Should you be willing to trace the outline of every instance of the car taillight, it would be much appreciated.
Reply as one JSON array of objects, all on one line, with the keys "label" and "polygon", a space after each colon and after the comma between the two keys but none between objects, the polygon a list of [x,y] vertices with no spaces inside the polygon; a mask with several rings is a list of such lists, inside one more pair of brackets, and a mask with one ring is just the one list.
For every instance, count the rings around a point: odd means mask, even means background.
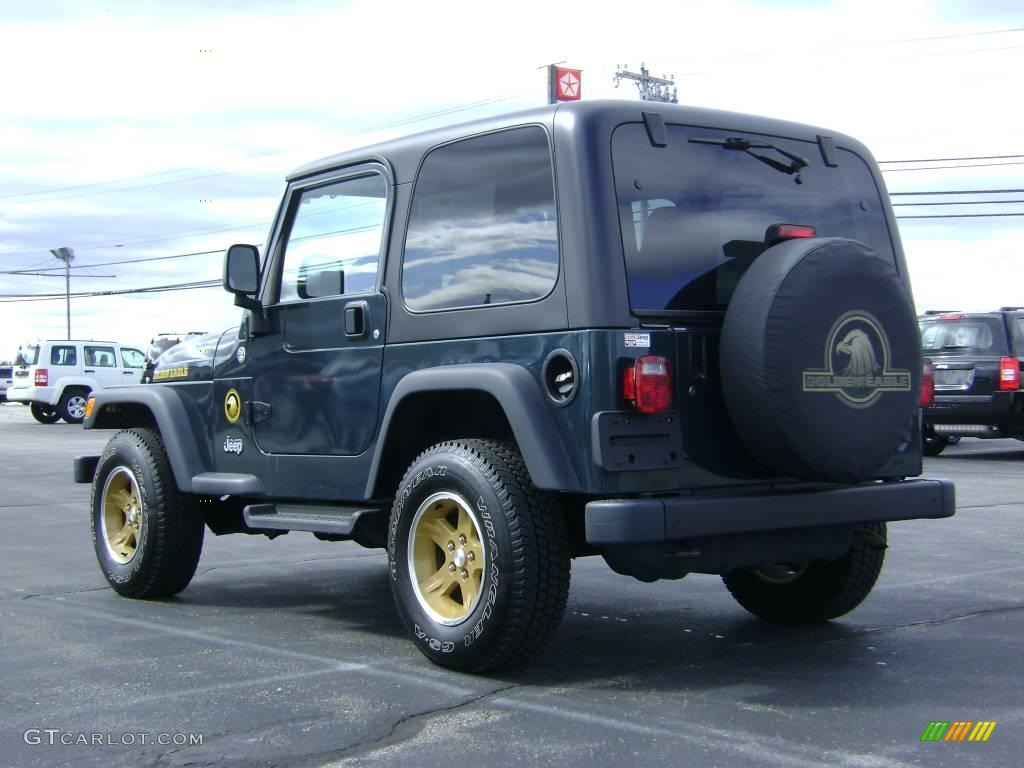
[{"label": "car taillight", "polygon": [[923,363],[920,393],[920,405],[922,408],[930,406],[934,399],[934,367],[932,361],[928,358],[924,358]]},{"label": "car taillight", "polygon": [[36,386],[48,386],[48,369],[37,369],[34,376],[34,382]]},{"label": "car taillight", "polygon": [[999,372],[999,389],[1002,391],[1010,391],[1020,389],[1020,364],[1018,358],[1008,357],[1003,357],[1000,359]]},{"label": "car taillight", "polygon": [[634,366],[625,369],[623,375],[623,398],[642,413],[651,414],[658,413],[669,409],[672,403],[671,380],[671,367],[667,359],[657,356],[646,356],[638,359]]},{"label": "car taillight", "polygon": [[785,224],[781,223],[772,225],[766,229],[764,241],[767,246],[771,246],[781,242],[793,239],[808,238],[813,238],[816,234],[816,228],[808,225],[803,225]]}]

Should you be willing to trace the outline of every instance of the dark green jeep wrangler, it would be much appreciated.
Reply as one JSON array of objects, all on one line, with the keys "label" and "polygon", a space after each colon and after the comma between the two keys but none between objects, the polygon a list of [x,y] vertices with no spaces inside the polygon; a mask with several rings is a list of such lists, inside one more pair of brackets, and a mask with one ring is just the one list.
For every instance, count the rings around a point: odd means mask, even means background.
[{"label": "dark green jeep wrangler", "polygon": [[893,216],[875,161],[856,140],[797,124],[679,106],[621,101],[553,106],[408,137],[315,162],[292,173],[264,255],[243,244],[227,251],[223,283],[245,313],[239,328],[179,345],[161,356],[152,384],[97,391],[89,404],[85,428],[119,429],[102,455],[76,459],[76,480],[93,484],[92,521],[97,557],[110,585],[127,597],[167,597],[187,587],[199,560],[205,526],[215,534],[311,532],[320,538],[386,548],[395,604],[417,648],[443,666],[480,671],[516,666],[534,655],[555,632],[566,603],[571,558],[601,554],[615,571],[646,581],[718,573],[741,605],[764,619],[796,623],[826,621],[852,610],[870,592],[882,565],[887,521],[952,516],[955,496],[950,482],[912,478],[921,473],[921,348],[906,268]]}]

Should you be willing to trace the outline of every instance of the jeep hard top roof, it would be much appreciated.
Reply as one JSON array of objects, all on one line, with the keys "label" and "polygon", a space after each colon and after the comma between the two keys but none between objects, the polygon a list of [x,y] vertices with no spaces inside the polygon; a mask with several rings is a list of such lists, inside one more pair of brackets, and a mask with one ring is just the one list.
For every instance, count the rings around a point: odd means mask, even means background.
[{"label": "jeep hard top roof", "polygon": [[578,131],[582,125],[602,124],[609,133],[618,123],[642,121],[644,112],[659,114],[666,123],[682,124],[815,141],[819,135],[831,137],[836,146],[848,149],[865,158],[872,157],[866,147],[854,138],[841,133],[813,126],[761,116],[681,105],[625,100],[593,100],[547,106],[495,116],[439,128],[349,150],[301,166],[286,177],[289,182],[349,164],[387,159],[395,172],[395,184],[413,181],[421,156],[432,147],[467,136],[531,123],[551,126],[556,120],[560,131]]}]

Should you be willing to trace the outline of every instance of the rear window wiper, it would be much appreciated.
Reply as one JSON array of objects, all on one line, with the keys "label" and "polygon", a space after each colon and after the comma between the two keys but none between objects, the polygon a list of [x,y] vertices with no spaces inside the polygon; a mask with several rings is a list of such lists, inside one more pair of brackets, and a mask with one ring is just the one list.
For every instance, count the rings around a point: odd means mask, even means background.
[{"label": "rear window wiper", "polygon": [[[696,138],[689,139],[690,143],[721,145],[723,149],[743,151],[778,171],[789,174],[793,174],[808,166],[810,162],[802,156],[789,151],[778,145],[769,142],[758,140],[751,140],[740,137],[731,137],[726,139]],[[752,151],[756,149],[771,149],[790,159],[788,164],[771,157]]]}]

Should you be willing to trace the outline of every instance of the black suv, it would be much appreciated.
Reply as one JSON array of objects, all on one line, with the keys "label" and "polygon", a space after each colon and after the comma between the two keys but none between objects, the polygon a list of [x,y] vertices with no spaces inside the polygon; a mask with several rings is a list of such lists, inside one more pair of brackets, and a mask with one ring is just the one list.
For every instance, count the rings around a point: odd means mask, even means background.
[{"label": "black suv", "polygon": [[938,456],[953,440],[963,437],[1024,439],[1024,392],[1021,388],[1021,364],[1024,359],[1024,307],[1003,307],[999,311],[978,313],[931,311],[919,318],[923,351],[934,367],[934,397],[924,410],[924,454]]},{"label": "black suv", "polygon": [[556,630],[566,603],[572,557],[601,554],[615,571],[646,581],[718,573],[742,606],[768,621],[825,621],[850,611],[869,594],[881,569],[888,521],[953,515],[954,491],[947,481],[912,479],[922,468],[919,396],[923,358],[904,259],[882,179],[868,151],[855,140],[793,123],[678,106],[618,101],[553,106],[408,137],[315,162],[292,173],[262,260],[254,246],[232,246],[225,259],[224,286],[245,311],[240,325],[201,347],[180,345],[161,356],[151,386],[98,391],[90,403],[85,428],[120,428],[102,455],[76,459],[76,480],[93,483],[92,521],[96,555],[113,589],[129,597],[167,596],[186,588],[198,563],[205,525],[215,534],[304,532],[386,549],[396,609],[420,651],[443,666],[479,671],[515,666],[535,654]]}]

